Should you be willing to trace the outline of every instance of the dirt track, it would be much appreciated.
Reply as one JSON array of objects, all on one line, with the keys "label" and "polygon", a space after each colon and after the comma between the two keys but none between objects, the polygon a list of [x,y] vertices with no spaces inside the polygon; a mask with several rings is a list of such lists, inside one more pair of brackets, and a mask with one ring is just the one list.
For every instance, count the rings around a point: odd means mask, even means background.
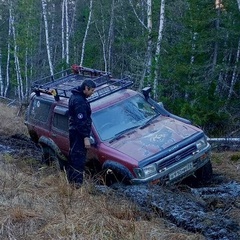
[{"label": "dirt track", "polygon": [[[213,179],[208,183],[204,185],[198,185],[192,177],[186,181],[171,187],[165,187],[153,185],[147,186],[123,186],[119,185],[112,190],[104,186],[96,186],[103,194],[107,190],[126,198],[130,199],[139,205],[143,211],[150,211],[168,220],[170,224],[174,224],[188,231],[200,233],[208,239],[235,240],[240,239],[240,184],[234,179],[230,179],[220,174],[214,173]],[[9,137],[5,136],[0,136],[0,152],[14,155],[21,159],[29,157],[36,159],[40,165],[41,151],[26,135],[14,135]]]}]

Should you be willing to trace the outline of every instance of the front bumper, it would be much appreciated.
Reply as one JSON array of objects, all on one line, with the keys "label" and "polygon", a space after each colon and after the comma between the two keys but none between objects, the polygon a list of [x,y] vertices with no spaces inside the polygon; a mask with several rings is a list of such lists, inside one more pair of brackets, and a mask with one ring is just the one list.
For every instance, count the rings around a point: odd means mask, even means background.
[{"label": "front bumper", "polygon": [[[142,184],[147,183],[154,182],[158,180],[161,183],[170,184],[178,182],[187,177],[194,174],[195,172],[206,164],[210,161],[210,151],[211,147],[209,143],[208,143],[206,147],[199,152],[182,159],[175,163],[162,169],[155,174],[145,178],[135,178],[131,180],[132,184]],[[162,160],[160,160],[156,162],[157,166]],[[177,155],[177,152],[173,154]],[[170,158],[170,156],[167,157]]]}]

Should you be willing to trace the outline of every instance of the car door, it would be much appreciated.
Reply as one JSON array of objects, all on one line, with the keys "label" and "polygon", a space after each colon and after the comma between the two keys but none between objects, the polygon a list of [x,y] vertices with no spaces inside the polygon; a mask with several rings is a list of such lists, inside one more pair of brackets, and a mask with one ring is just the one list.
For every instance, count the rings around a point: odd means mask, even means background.
[{"label": "car door", "polygon": [[69,144],[68,125],[68,108],[67,108],[63,106],[60,106],[56,105],[53,111],[53,115],[51,132],[50,137],[55,143],[59,148],[64,155],[67,156],[68,154],[69,148]]}]

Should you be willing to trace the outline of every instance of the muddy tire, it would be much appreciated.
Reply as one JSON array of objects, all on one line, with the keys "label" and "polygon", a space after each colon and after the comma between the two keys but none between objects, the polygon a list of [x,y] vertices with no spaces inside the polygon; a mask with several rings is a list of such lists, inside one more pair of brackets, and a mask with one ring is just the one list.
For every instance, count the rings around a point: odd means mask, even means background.
[{"label": "muddy tire", "polygon": [[117,172],[110,169],[107,169],[105,172],[105,178],[106,184],[107,186],[111,186],[115,184],[119,184],[128,185],[130,184],[130,180],[125,176],[124,176],[120,173]]},{"label": "muddy tire", "polygon": [[213,173],[212,169],[212,165],[210,161],[208,162],[206,163],[208,164],[206,164],[195,172],[195,174],[197,178],[200,182],[206,182],[210,180],[211,180]]},{"label": "muddy tire", "polygon": [[62,160],[58,158],[55,152],[49,147],[46,146],[42,147],[42,163],[48,165],[46,166],[50,166],[57,165],[57,169],[58,168],[62,171],[64,170],[64,166],[66,165],[65,161]]}]

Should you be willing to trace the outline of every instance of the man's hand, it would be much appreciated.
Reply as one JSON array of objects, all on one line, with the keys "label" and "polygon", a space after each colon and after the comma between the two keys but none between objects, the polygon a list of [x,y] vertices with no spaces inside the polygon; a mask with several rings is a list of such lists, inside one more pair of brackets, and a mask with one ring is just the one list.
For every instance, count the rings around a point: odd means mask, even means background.
[{"label": "man's hand", "polygon": [[86,149],[87,147],[87,149],[91,147],[90,140],[90,138],[86,137],[85,139],[84,137],[84,143]]}]

